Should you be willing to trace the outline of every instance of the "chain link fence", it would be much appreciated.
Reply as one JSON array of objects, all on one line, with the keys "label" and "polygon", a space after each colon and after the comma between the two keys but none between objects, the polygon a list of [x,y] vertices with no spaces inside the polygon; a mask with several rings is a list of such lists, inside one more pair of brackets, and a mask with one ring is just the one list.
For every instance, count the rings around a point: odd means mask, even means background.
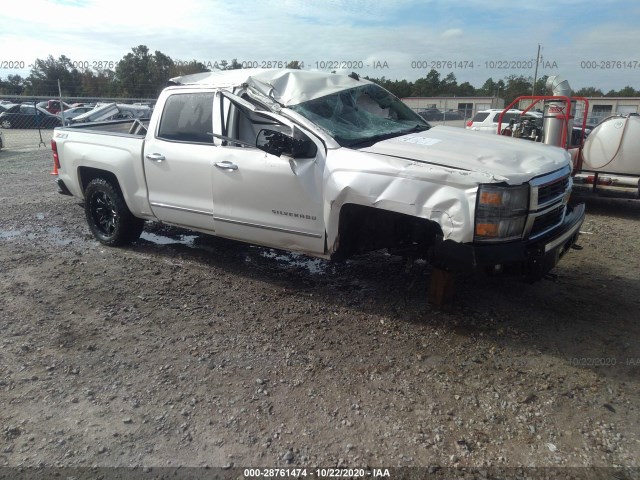
[{"label": "chain link fence", "polygon": [[496,97],[408,97],[401,100],[425,120],[433,126],[440,125],[444,125],[463,128],[471,121],[478,112],[489,109],[504,108],[504,100]]},{"label": "chain link fence", "polygon": [[431,108],[409,107],[431,125],[433,126],[442,125],[464,128],[469,121],[473,118],[478,109],[476,108],[457,110],[443,110],[435,108]]},{"label": "chain link fence", "polygon": [[100,120],[149,116],[155,103],[155,99],[151,98],[86,97],[65,97],[61,100],[48,97],[41,97],[9,96],[0,96],[0,147],[4,149],[18,150],[49,147],[54,128],[72,122],[75,117],[86,114],[106,105],[117,105],[118,109],[103,108],[104,112]]},{"label": "chain link fence", "polygon": [[[72,122],[74,118],[92,111],[97,107],[109,104],[119,107],[111,117],[107,112],[99,118],[87,119],[91,121],[121,118],[145,118],[150,115],[155,104],[156,98],[86,97],[63,97],[61,105],[60,99],[48,97],[35,97],[0,95],[0,148],[16,150],[49,147],[54,128]],[[480,97],[463,99],[449,98],[406,98],[402,99],[409,107],[432,125],[444,125],[463,128],[471,121],[478,112],[492,108],[503,107],[498,98]],[[589,111],[588,124],[593,126],[603,119],[618,113],[623,114],[628,112],[622,109],[607,109],[596,105]],[[582,118],[582,112],[577,112],[577,118]],[[60,111],[64,106],[64,114]]]},{"label": "chain link fence", "polygon": [[[440,125],[445,125],[463,128],[467,126],[475,117],[477,121],[481,121],[487,118],[487,114],[476,117],[476,113],[495,108],[495,106],[479,105],[463,109],[446,109],[433,107],[429,108],[410,106],[410,108],[433,126]],[[622,108],[602,109],[595,108],[590,110],[587,116],[587,128],[592,129],[605,119],[612,116],[623,115],[638,115],[638,113],[630,112],[629,109]],[[575,116],[575,126],[582,126],[583,110],[577,109]],[[543,107],[543,103],[539,103],[539,108]],[[523,109],[523,106],[513,108]],[[504,124],[509,124],[507,119]],[[496,116],[493,116],[495,122]],[[502,110],[501,106],[498,110]]]}]

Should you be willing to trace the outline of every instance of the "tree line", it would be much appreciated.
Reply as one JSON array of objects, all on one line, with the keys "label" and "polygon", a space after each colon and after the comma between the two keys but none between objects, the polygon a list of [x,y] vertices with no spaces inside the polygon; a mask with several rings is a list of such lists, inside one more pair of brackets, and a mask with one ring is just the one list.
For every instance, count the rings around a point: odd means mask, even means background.
[{"label": "tree line", "polygon": [[[455,75],[451,72],[442,79],[438,71],[432,69],[426,76],[413,82],[405,80],[392,80],[384,78],[366,78],[379,84],[400,98],[413,97],[432,97],[445,96],[468,97],[486,96],[503,98],[507,104],[519,96],[530,95],[534,91],[536,95],[550,94],[546,90],[546,83],[548,76],[543,76],[535,81],[535,91],[533,88],[533,78],[520,75],[511,75],[496,81],[492,78],[488,78],[481,87],[476,88],[467,82],[458,84]],[[640,90],[636,90],[629,85],[619,90],[610,90],[606,93],[596,87],[587,87],[572,91],[572,96],[587,97],[640,97]]]},{"label": "tree line", "polygon": [[[58,80],[64,97],[100,97],[155,98],[166,85],[168,79],[177,76],[210,71],[207,65],[195,60],[186,62],[174,60],[160,51],[151,52],[147,46],[139,45],[117,62],[98,62],[97,68],[89,68],[88,62],[75,62],[63,55],[56,59],[51,55],[44,59],[36,59],[28,77],[23,78],[19,75],[10,75],[5,79],[0,78],[0,94],[22,96],[58,96]],[[452,72],[443,77],[433,68],[425,77],[412,81],[365,77],[390,91],[400,98],[449,96],[464,97],[483,96],[500,97],[509,103],[518,96],[531,94],[533,89],[533,78],[524,76],[512,75],[499,80],[487,79],[479,89],[467,82],[459,83]],[[628,86],[620,90],[611,90],[606,93],[595,87],[583,88],[574,92],[574,96],[595,97],[629,97],[640,96],[640,91]],[[214,66],[222,70],[238,69],[242,67],[236,58],[228,62],[224,60]],[[544,94],[547,76],[543,76],[536,81],[535,90],[536,94]],[[301,68],[296,62],[291,62],[287,68]]]}]

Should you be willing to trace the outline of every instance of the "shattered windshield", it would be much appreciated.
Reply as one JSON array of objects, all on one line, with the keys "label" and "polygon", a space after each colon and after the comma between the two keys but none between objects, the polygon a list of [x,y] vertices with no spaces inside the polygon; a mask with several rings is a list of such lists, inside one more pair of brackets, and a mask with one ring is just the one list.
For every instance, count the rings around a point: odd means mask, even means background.
[{"label": "shattered windshield", "polygon": [[342,146],[350,147],[361,146],[412,132],[430,129],[430,125],[397,98],[376,84],[367,84],[288,107],[325,130]]}]

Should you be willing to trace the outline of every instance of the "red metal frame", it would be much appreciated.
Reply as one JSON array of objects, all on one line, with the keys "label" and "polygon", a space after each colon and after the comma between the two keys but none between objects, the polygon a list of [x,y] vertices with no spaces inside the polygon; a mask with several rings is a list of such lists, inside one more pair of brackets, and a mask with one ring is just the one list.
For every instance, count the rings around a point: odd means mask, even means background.
[{"label": "red metal frame", "polygon": [[568,123],[571,118],[571,101],[574,100],[584,102],[581,137],[577,158],[577,164],[573,172],[581,170],[582,164],[582,151],[584,140],[584,131],[585,133],[589,104],[587,98],[583,97],[551,96],[519,96],[510,103],[501,113],[498,119],[498,129],[497,133],[501,135],[502,125],[502,120],[505,113],[522,100],[535,100],[519,115],[524,115],[536,105],[540,100],[549,100],[564,101],[566,105],[565,114],[556,116],[556,118],[560,118],[564,120],[563,125],[562,142],[563,148],[568,149],[567,145],[568,131]]}]

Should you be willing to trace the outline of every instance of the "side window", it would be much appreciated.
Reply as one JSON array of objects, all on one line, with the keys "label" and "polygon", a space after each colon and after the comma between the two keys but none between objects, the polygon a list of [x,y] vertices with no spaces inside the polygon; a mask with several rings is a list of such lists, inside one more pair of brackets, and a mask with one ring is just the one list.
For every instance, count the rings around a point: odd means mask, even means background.
[{"label": "side window", "polygon": [[290,128],[279,124],[270,119],[245,109],[239,107],[232,102],[230,106],[228,118],[227,119],[228,145],[232,146],[245,147],[251,146],[255,147],[258,134],[262,129],[268,129],[277,131],[291,135]]},{"label": "side window", "polygon": [[222,135],[218,135],[222,140],[222,146],[241,148],[256,148],[278,156],[284,155],[296,158],[312,158],[316,156],[317,149],[313,141],[305,134],[299,130],[274,119],[265,111],[263,106],[256,104],[247,94],[235,99],[224,96],[222,100],[228,102],[229,108],[224,108],[226,104],[222,103]]},{"label": "side window", "polygon": [[487,112],[479,112],[473,117],[472,121],[475,122],[481,122],[485,120],[489,115],[489,113]]},{"label": "side window", "polygon": [[[502,120],[502,124],[507,126],[512,119],[516,121],[516,123],[519,123],[520,119],[520,114],[518,113],[505,113]],[[498,123],[499,122],[500,114],[502,112],[499,112],[495,114],[493,121],[494,123]]]},{"label": "side window", "polygon": [[213,145],[213,134],[212,114],[214,93],[204,92],[171,95],[166,102],[160,123],[157,136],[162,139],[181,142],[208,144]]}]

